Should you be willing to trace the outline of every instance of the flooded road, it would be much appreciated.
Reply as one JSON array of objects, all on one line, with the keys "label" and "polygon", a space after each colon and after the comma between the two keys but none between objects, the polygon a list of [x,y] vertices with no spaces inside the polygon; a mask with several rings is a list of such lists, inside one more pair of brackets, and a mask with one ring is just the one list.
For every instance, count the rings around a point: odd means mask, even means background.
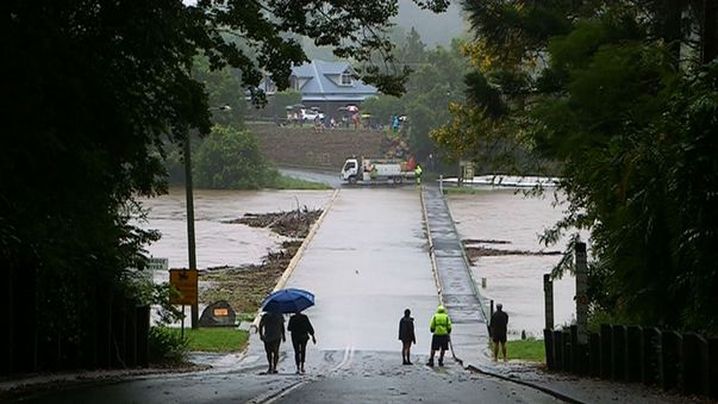
[{"label": "flooded road", "polygon": [[[260,262],[268,250],[277,249],[282,238],[269,230],[224,222],[240,217],[245,213],[262,213],[291,210],[298,207],[323,208],[331,197],[332,191],[247,191],[195,190],[196,236],[198,267],[238,266]],[[506,241],[510,244],[478,244],[494,249],[535,251],[562,250],[565,243],[546,248],[538,242],[538,235],[562,216],[561,208],[552,207],[553,195],[550,190],[544,198],[527,198],[511,189],[496,189],[474,194],[447,196],[451,211],[462,239],[474,239]],[[515,339],[522,330],[539,337],[544,323],[542,274],[547,272],[560,260],[559,256],[508,255],[480,257],[472,268],[477,282],[483,277],[487,278],[487,287],[481,290],[484,297],[503,303],[511,316],[510,331]],[[169,267],[187,267],[186,217],[184,188],[173,188],[168,195],[142,201],[144,206],[149,208],[148,221],[140,225],[144,228],[159,229],[163,238],[147,248],[152,256],[169,258]],[[372,189],[354,194],[353,190],[345,190],[352,198],[368,198],[361,204],[366,211],[362,220],[342,223],[346,236],[331,241],[347,246],[323,254],[336,253],[346,254],[356,250],[361,243],[363,230],[367,228],[363,220],[369,220],[380,212],[393,209],[397,202],[383,194],[394,195],[413,194],[408,189],[403,192]],[[573,296],[575,292],[574,277],[567,276],[554,283],[555,303],[555,321],[557,325],[570,322],[574,315]],[[383,225],[387,235],[413,245],[418,234],[395,234],[390,219],[376,224]],[[415,222],[414,226],[421,226],[421,218],[417,216]],[[401,202],[402,209],[407,206],[406,202]],[[341,203],[335,208],[343,209]]]},{"label": "flooded road", "polygon": [[416,320],[417,352],[428,353],[430,340],[428,322],[438,303],[438,297],[427,252],[427,243],[423,228],[421,207],[418,191],[413,187],[373,188],[343,189],[288,282],[288,286],[312,290],[317,297],[317,305],[307,310],[319,334],[317,348],[321,350],[384,351],[397,351],[397,325],[405,308],[410,308]]},{"label": "flooded road", "polygon": [[[284,211],[306,207],[310,209],[322,208],[330,198],[332,191],[281,191],[273,190],[251,191],[215,190],[195,190],[194,194],[197,264],[199,269],[221,266],[239,266],[248,264],[259,263],[268,250],[276,249],[283,239],[265,228],[254,228],[241,224],[229,224],[225,221],[238,218],[247,213],[264,213]],[[146,248],[153,257],[169,258],[169,267],[188,267],[185,193],[183,188],[171,188],[169,194],[154,198],[141,200],[144,207],[149,209],[147,220],[138,223],[142,228],[159,230],[162,234],[162,239]]]},{"label": "flooded road", "polygon": [[[526,197],[512,189],[488,189],[476,194],[454,194],[447,197],[451,212],[462,239],[504,241],[508,244],[482,243],[477,245],[500,250],[549,251],[563,251],[568,238],[554,246],[546,247],[539,242],[539,235],[562,217],[562,208],[551,206],[554,199],[553,191],[548,189],[544,197]],[[522,330],[533,336],[541,337],[544,325],[543,284],[542,276],[560,261],[560,255],[508,255],[479,257],[472,267],[479,289],[484,297],[502,303],[510,316],[509,338],[518,338]],[[575,279],[569,275],[554,282],[554,313],[556,325],[566,324],[575,318],[574,311]],[[479,280],[483,277],[487,279],[487,287],[482,289]]]}]

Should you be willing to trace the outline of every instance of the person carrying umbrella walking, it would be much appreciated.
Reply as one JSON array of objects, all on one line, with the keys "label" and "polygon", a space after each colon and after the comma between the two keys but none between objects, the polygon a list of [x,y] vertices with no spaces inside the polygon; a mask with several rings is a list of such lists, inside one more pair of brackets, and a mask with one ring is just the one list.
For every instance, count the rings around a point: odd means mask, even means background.
[{"label": "person carrying umbrella walking", "polygon": [[[288,288],[275,291],[268,296],[262,303],[262,308],[266,313],[261,319],[259,327],[260,338],[265,342],[265,348],[269,365],[269,373],[277,373],[277,368],[280,339],[285,342],[284,325],[284,319],[281,313],[298,313],[305,309],[314,305],[315,298],[313,294],[305,290],[293,288]],[[306,334],[313,334],[313,329]],[[291,330],[295,328],[290,324]],[[306,348],[306,341],[303,347]]]},{"label": "person carrying umbrella walking", "polygon": [[259,330],[260,338],[264,343],[265,350],[269,367],[267,374],[278,373],[277,368],[280,345],[282,341],[286,341],[284,326],[284,317],[280,312],[274,311],[266,312],[262,317],[259,324]]},{"label": "person carrying umbrella walking", "polygon": [[443,366],[443,360],[445,351],[449,349],[449,337],[452,327],[451,321],[443,305],[439,305],[430,323],[430,331],[433,333],[432,338],[430,356],[427,366],[434,367],[434,357],[436,350],[440,350],[439,358],[438,362],[439,366]]},{"label": "person carrying umbrella walking", "polygon": [[289,319],[287,330],[290,332],[295,355],[295,361],[297,369],[296,374],[305,373],[304,365],[306,357],[306,348],[310,334],[314,344],[316,344],[316,340],[313,327],[307,316],[298,311]]}]

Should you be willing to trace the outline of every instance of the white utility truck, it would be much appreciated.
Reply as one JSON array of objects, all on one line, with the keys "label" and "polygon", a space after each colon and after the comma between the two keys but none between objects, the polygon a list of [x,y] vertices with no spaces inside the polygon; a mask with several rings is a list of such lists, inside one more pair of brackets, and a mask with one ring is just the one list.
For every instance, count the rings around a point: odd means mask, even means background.
[{"label": "white utility truck", "polygon": [[406,161],[390,159],[350,158],[345,161],[341,173],[341,179],[351,184],[362,183],[379,183],[392,182],[395,184],[400,184],[406,179],[413,179],[415,175],[414,170],[415,167],[409,167]]}]

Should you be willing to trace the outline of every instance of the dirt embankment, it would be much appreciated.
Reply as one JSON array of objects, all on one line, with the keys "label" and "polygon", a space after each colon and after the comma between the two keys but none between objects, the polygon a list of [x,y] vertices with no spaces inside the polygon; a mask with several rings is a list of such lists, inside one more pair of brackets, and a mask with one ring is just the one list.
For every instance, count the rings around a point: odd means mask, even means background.
[{"label": "dirt embankment", "polygon": [[509,249],[503,249],[488,247],[485,245],[506,245],[511,244],[511,241],[501,240],[462,239],[463,245],[471,264],[474,265],[478,257],[519,255],[528,256],[557,255],[563,254],[561,251],[533,251]]},{"label": "dirt embankment", "polygon": [[368,156],[373,157],[384,156],[389,147],[389,143],[384,132],[363,129],[355,130],[348,129],[325,130],[317,132],[308,125],[302,128],[288,127],[281,127],[270,124],[248,124],[249,128],[256,136],[263,154],[276,165],[294,166],[332,170],[338,173],[347,157],[353,156]]},{"label": "dirt embankment", "polygon": [[278,234],[291,239],[284,241],[278,251],[268,253],[261,264],[241,267],[232,267],[216,268],[204,271],[200,275],[200,281],[207,282],[209,286],[200,292],[200,301],[207,304],[220,300],[227,300],[237,313],[255,313],[262,301],[273,288],[295,254],[314,223],[321,216],[322,210],[305,210],[262,214],[249,214],[228,222],[248,225],[252,227],[266,227]]}]

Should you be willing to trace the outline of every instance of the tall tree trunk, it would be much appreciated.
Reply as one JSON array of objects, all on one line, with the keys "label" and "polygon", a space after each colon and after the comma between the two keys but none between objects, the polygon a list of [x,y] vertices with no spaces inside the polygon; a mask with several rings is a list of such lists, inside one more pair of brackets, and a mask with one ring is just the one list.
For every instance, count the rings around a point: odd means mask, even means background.
[{"label": "tall tree trunk", "polygon": [[664,41],[667,45],[674,61],[674,66],[679,67],[681,43],[685,38],[682,23],[683,13],[686,7],[686,0],[658,0],[656,3],[656,15],[658,34]]},{"label": "tall tree trunk", "polygon": [[703,63],[707,63],[715,59],[718,55],[718,3],[714,0],[703,0],[702,5],[702,12],[700,15],[702,16],[701,39],[701,59]]}]

